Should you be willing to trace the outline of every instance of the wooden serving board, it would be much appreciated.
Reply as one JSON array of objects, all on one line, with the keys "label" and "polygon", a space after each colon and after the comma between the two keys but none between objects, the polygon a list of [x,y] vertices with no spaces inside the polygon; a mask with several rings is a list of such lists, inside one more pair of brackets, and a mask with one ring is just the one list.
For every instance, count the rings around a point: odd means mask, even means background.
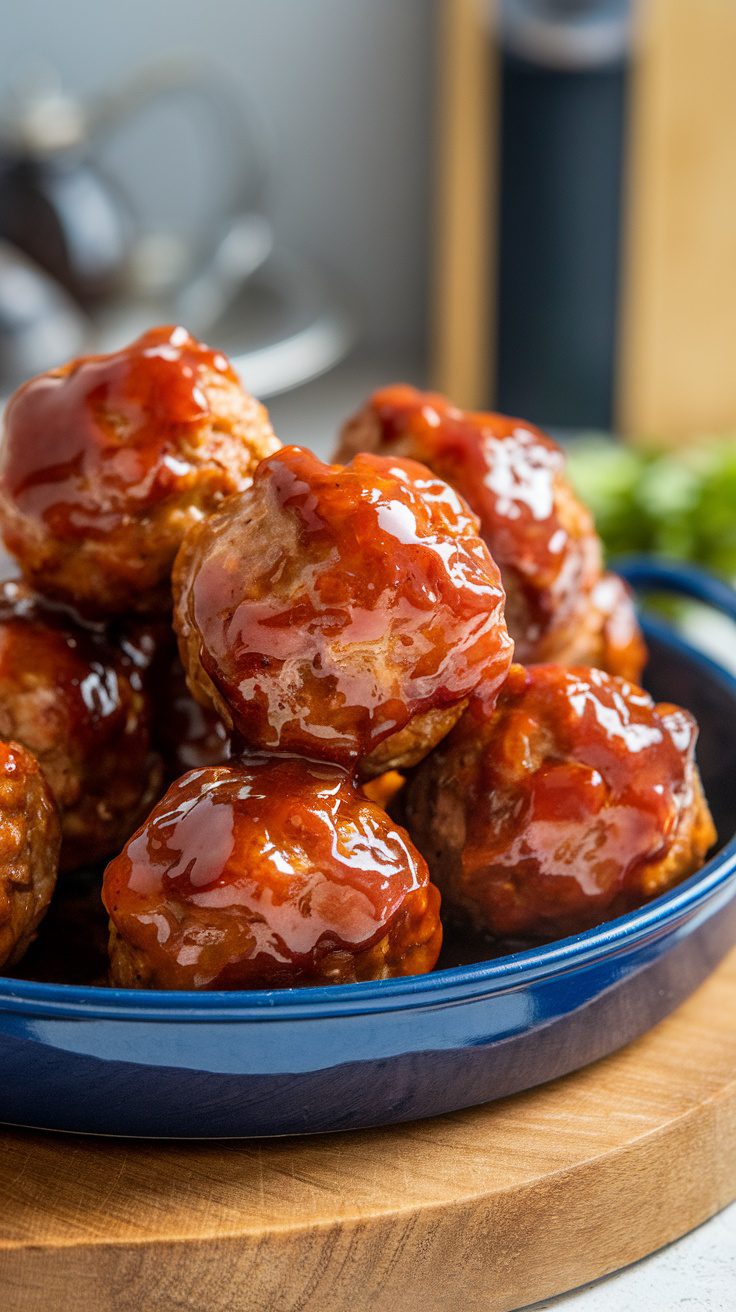
[{"label": "wooden serving board", "polygon": [[0,1305],[4,1312],[245,1312],[378,1312],[501,1312],[565,1290],[629,1263],[686,1232],[736,1197],[736,952],[682,1009],[628,1049],[567,1078],[496,1104],[408,1126],[307,1139],[160,1144],[9,1131],[0,1132]]}]

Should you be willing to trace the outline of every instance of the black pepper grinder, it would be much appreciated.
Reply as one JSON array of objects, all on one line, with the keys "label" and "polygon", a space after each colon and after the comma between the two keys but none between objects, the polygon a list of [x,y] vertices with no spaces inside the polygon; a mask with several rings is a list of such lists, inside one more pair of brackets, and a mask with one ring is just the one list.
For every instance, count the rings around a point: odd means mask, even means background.
[{"label": "black pepper grinder", "polygon": [[511,414],[522,413],[544,426],[609,428],[612,424],[617,351],[625,133],[632,37],[630,0],[501,0],[501,137],[497,388],[496,406]]}]

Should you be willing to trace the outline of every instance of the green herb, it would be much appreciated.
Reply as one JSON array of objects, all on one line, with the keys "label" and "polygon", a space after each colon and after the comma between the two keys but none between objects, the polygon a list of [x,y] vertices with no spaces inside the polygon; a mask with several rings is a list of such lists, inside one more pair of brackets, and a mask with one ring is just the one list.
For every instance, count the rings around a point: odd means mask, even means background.
[{"label": "green herb", "polygon": [[729,578],[736,579],[736,439],[707,440],[670,452],[627,446],[596,437],[578,440],[569,447],[569,469],[579,495],[590,507],[608,553],[613,556],[636,552],[647,552],[697,562]]}]

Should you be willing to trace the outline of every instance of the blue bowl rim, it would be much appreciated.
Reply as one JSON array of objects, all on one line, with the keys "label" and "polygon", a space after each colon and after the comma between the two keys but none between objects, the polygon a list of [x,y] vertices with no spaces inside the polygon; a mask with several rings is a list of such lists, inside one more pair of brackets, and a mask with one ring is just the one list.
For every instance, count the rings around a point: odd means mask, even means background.
[{"label": "blue bowl rim", "polygon": [[[736,885],[736,833],[702,869],[674,889],[638,909],[573,936],[489,960],[438,970],[429,974],[347,984],[270,990],[196,991],[133,990],[107,987],[41,983],[0,976],[0,1010],[43,1016],[64,1016],[77,1019],[205,1021],[321,1019],[330,1016],[424,1008],[504,993],[583,968],[670,933],[724,891],[732,879]],[[736,699],[736,676],[677,634],[670,626],[648,615],[643,618],[644,632],[699,667]]]}]

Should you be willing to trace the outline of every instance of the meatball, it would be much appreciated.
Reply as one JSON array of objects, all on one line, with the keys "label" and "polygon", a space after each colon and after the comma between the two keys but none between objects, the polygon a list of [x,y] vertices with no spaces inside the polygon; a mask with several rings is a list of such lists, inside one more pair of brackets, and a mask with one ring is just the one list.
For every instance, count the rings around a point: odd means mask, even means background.
[{"label": "meatball", "polygon": [[11,967],[18,962],[35,937],[37,928],[49,905],[56,883],[61,836],[58,814],[50,790],[38,763],[31,754],[18,744],[1,742],[0,747],[0,967]]},{"label": "meatball", "polygon": [[346,460],[359,451],[392,453],[422,462],[459,492],[480,518],[481,533],[500,569],[507,596],[506,619],[520,662],[560,661],[581,627],[587,636],[590,649],[579,658],[590,664],[602,653],[601,618],[592,595],[601,575],[601,548],[590,513],[577,498],[567,478],[563,450],[546,435],[525,421],[498,414],[463,412],[441,396],[397,384],[377,391],[343,429],[336,459]]},{"label": "meatball", "polygon": [[577,932],[659,894],[697,870],[716,836],[694,760],[697,727],[688,712],[669,704],[655,705],[647,693],[623,680],[594,669],[539,666],[527,669],[514,665],[492,716],[484,721],[467,714],[448,739],[417,770],[402,792],[403,818],[441,890],[446,909],[492,935],[541,939]]},{"label": "meatball", "polygon": [[61,812],[63,837],[61,864],[64,870],[107,857],[126,840],[146,813],[159,790],[161,765],[150,744],[150,709],[137,672],[123,653],[111,646],[102,630],[84,626],[67,611],[40,600],[22,582],[8,581],[0,586],[0,737],[19,741],[37,757]]},{"label": "meatball", "polygon": [[45,594],[69,603],[87,615],[170,611],[170,574],[174,557],[187,528],[218,505],[224,497],[247,486],[259,460],[279,446],[263,407],[244,391],[226,357],[196,342],[182,327],[153,328],[128,347],[114,354],[84,357],[28,381],[8,401],[0,460],[0,514],[6,547],[17,558],[25,578]]},{"label": "meatball", "polygon": [[358,791],[341,767],[294,758],[254,757],[241,763],[192,771],[174,783],[143,826],[104,872],[103,899],[110,916],[111,980],[122,987],[226,989],[337,983],[426,972],[435,965],[442,941],[438,892],[429,880],[426,864],[402,830]]},{"label": "meatball", "polygon": [[633,683],[639,683],[646,663],[647,651],[638,623],[630,590],[620,576],[606,572],[594,586],[589,603],[579,626],[570,630],[566,642],[564,635],[560,636],[555,663],[571,666],[590,665]]},{"label": "meatball", "polygon": [[308,451],[288,446],[260,464],[251,487],[190,532],[181,548],[174,571],[175,623],[190,686],[199,700],[209,701],[250,748],[281,751],[361,766],[365,777],[417,762],[449,730],[482,680],[484,700],[491,705],[508,669],[513,651],[503,617],[504,596],[497,568],[477,533],[477,521],[454,491],[419,464],[402,459],[360,455],[345,468],[326,465]]}]

